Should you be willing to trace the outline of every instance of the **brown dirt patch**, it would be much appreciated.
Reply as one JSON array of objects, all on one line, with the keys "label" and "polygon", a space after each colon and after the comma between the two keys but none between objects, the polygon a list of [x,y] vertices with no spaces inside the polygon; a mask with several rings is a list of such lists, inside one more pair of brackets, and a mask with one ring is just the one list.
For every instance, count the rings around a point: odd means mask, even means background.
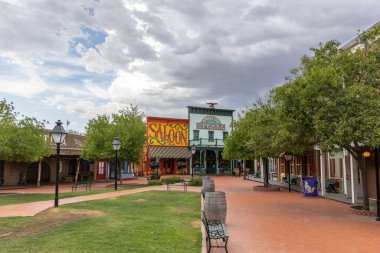
[{"label": "brown dirt patch", "polygon": [[52,208],[39,214],[31,221],[25,223],[16,228],[6,229],[0,229],[0,240],[5,239],[19,237],[27,236],[43,232],[53,228],[58,227],[64,224],[88,217],[94,217],[103,215],[103,213],[98,211],[67,210],[65,210],[54,208]]},{"label": "brown dirt patch", "polygon": [[191,222],[191,226],[195,228],[199,228],[200,224],[200,220],[193,220],[195,221]]},{"label": "brown dirt patch", "polygon": [[139,199],[135,200],[132,202],[137,202],[140,203],[145,202],[148,200],[144,199]]}]

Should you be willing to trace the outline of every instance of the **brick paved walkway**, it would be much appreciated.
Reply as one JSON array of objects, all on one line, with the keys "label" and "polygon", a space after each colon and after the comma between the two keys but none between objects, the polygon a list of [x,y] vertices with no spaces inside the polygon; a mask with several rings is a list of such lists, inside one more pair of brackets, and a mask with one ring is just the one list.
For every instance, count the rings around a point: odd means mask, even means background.
[{"label": "brick paved walkway", "polygon": [[[348,212],[349,205],[322,198],[306,198],[300,193],[295,192],[289,193],[285,190],[278,192],[256,192],[252,190],[252,185],[263,185],[259,183],[232,177],[213,177],[217,190],[226,192],[227,202],[227,226],[230,236],[228,249],[230,253],[296,253],[300,252],[317,253],[347,253],[351,252],[366,253],[380,253],[380,222],[376,222],[374,217],[367,217],[352,215]],[[221,249],[212,249],[212,252],[225,252]]]},{"label": "brick paved walkway", "polygon": [[[321,198],[304,198],[302,194],[295,192],[289,193],[285,190],[278,192],[256,192],[252,190],[252,185],[260,185],[259,183],[228,176],[212,177],[215,181],[216,190],[226,192],[227,202],[227,219],[226,223],[230,234],[228,249],[230,253],[296,253],[300,252],[317,253],[348,253],[352,252],[365,253],[380,253],[380,222],[376,222],[373,217],[367,217],[352,215],[348,212],[349,205]],[[166,190],[166,186],[149,187],[64,199],[60,200],[60,204],[71,203],[112,197],[151,190]],[[41,211],[54,205],[52,200],[32,203],[0,207],[0,216],[7,212],[11,215],[19,210],[31,213]],[[200,187],[189,187],[189,191],[199,191]],[[224,252],[224,249],[214,249],[210,252]],[[204,243],[202,252],[206,252]]]}]

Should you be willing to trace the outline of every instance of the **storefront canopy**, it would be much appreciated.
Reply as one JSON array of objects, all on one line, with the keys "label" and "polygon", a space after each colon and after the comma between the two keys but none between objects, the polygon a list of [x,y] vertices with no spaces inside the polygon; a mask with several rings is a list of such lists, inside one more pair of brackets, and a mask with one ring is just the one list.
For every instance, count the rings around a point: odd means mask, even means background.
[{"label": "storefront canopy", "polygon": [[150,146],[149,149],[149,158],[190,158],[191,156],[191,151],[187,148],[189,147],[172,147],[154,146]]}]

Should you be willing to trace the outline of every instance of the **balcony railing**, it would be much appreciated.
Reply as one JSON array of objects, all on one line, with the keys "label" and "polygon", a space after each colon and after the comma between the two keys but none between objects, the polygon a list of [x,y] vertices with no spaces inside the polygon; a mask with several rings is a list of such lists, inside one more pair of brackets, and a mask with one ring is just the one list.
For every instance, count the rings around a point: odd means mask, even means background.
[{"label": "balcony railing", "polygon": [[195,145],[195,146],[204,147],[224,147],[224,140],[222,139],[211,139],[213,140],[206,138],[201,138],[197,140],[190,140],[190,146]]}]

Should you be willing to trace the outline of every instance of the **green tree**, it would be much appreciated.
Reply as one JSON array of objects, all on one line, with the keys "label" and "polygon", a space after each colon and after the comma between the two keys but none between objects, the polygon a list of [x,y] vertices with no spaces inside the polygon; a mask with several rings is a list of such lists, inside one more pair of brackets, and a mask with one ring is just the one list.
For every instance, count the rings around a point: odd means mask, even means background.
[{"label": "green tree", "polygon": [[94,160],[113,160],[115,157],[115,152],[112,147],[112,143],[115,137],[120,137],[121,147],[118,154],[120,161],[137,162],[142,155],[146,136],[146,127],[143,121],[144,114],[140,112],[138,106],[131,106],[118,112],[110,117],[105,115],[98,115],[96,118],[89,120],[86,129],[86,140],[82,155],[85,159]]},{"label": "green tree", "polygon": [[30,117],[22,116],[22,119],[17,119],[18,113],[15,112],[15,109],[12,103],[7,103],[5,100],[0,101],[0,160],[22,162],[35,162],[40,160],[45,156],[47,156],[51,154],[50,143],[44,141],[43,135],[44,135],[43,130],[45,126],[45,122],[38,121],[37,119]]},{"label": "green tree", "polygon": [[[302,59],[301,66],[294,79],[290,80],[288,84],[275,90],[274,95],[276,105],[280,110],[282,124],[280,133],[284,136],[288,134],[291,138],[285,142],[292,145],[300,143],[301,147],[296,148],[298,152],[313,145],[317,145],[324,151],[333,151],[339,148],[344,148],[355,158],[362,175],[363,196],[364,202],[363,206],[365,210],[369,210],[368,194],[367,171],[364,165],[364,160],[362,153],[365,148],[373,148],[378,146],[380,142],[380,96],[379,92],[380,84],[380,41],[376,38],[380,36],[379,27],[358,36],[362,46],[357,50],[343,50],[339,48],[339,43],[335,41],[330,41],[316,49],[312,49],[313,55]],[[292,138],[291,132],[296,133]]]}]

